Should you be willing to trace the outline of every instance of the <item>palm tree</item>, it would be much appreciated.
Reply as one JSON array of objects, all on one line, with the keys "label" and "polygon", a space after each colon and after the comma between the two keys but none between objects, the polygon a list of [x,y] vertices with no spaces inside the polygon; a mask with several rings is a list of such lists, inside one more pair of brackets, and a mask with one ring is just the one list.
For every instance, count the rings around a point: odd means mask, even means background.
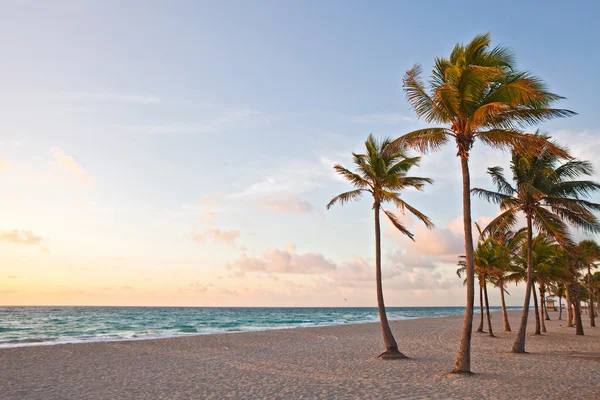
[{"label": "palm tree", "polygon": [[[568,302],[572,304],[572,309],[570,319],[572,319],[576,329],[576,335],[584,335],[580,305],[581,297],[580,299],[581,286],[579,280],[582,276],[582,272],[587,268],[587,262],[586,245],[584,240],[576,245],[571,244],[563,246],[560,257],[558,259],[564,272],[563,280],[565,284]],[[572,326],[571,320],[568,326]]]},{"label": "palm tree", "polygon": [[592,240],[584,240],[578,245],[581,247],[584,254],[584,261],[587,267],[586,281],[589,298],[589,308],[588,310],[590,318],[590,326],[595,328],[595,317],[594,300],[595,289],[592,277],[591,269],[596,267],[595,262],[600,261],[600,245],[596,242]]},{"label": "palm tree", "polygon": [[[532,250],[533,254],[532,259],[532,293],[534,300],[534,315],[536,319],[535,330],[535,335],[541,335],[542,332],[546,332],[545,323],[543,319],[545,296],[545,285],[556,280],[556,266],[554,262],[557,256],[558,245],[541,233],[532,239]],[[516,267],[518,272],[513,277],[514,282],[527,281],[528,254],[528,250],[527,246],[522,246],[521,253],[516,258]],[[540,299],[539,304],[535,289],[536,282],[538,284],[540,293]]]},{"label": "palm tree", "polygon": [[[496,261],[493,247],[494,243],[490,239],[484,240],[480,234],[480,240],[477,247],[474,252],[475,272],[477,276],[479,284],[480,310],[480,323],[476,332],[483,333],[484,315],[483,303],[485,299],[485,315],[487,320],[488,330],[488,335],[494,337],[489,308],[489,301],[487,291],[487,281],[490,280]],[[458,264],[461,268],[456,270],[459,279],[466,270],[466,256],[460,256]],[[481,232],[479,225],[476,222],[477,229]]]},{"label": "palm tree", "polygon": [[522,243],[525,237],[525,230],[520,228],[517,232],[509,230],[492,233],[490,237],[494,238],[496,244],[494,247],[496,254],[496,264],[492,272],[492,281],[496,287],[500,288],[501,302],[504,332],[510,332],[511,329],[507,314],[505,300],[506,284],[511,281],[516,273],[515,260],[516,260],[518,251],[522,248]]},{"label": "palm tree", "polygon": [[[544,144],[543,138],[528,135],[521,129],[549,119],[571,116],[574,112],[550,107],[562,97],[548,91],[543,81],[527,72],[516,71],[512,52],[505,47],[490,48],[490,33],[476,36],[469,44],[456,44],[449,58],[436,58],[432,76],[427,89],[421,78],[421,67],[416,65],[404,74],[404,89],[410,104],[420,118],[431,124],[439,124],[444,126],[421,129],[407,134],[395,140],[393,146],[411,146],[424,153],[438,149],[451,140],[456,143],[462,169],[463,203],[463,218],[465,242],[467,292],[466,307],[459,349],[453,373],[471,373],[470,353],[474,297],[474,279],[473,240],[471,216],[469,157],[473,145],[477,140],[496,149],[517,149],[528,153]],[[556,154],[566,156],[562,149],[550,146]]]},{"label": "palm tree", "polygon": [[[587,161],[572,160],[560,165],[560,158],[551,152],[547,146],[542,146],[537,155],[523,155],[513,150],[510,167],[516,187],[512,186],[504,177],[502,168],[498,167],[488,168],[488,173],[497,187],[498,192],[481,189],[473,189],[474,193],[490,201],[500,204],[501,214],[492,221],[485,229],[493,232],[511,228],[517,224],[517,215],[523,211],[527,222],[527,285],[520,326],[512,351],[516,353],[525,353],[525,338],[530,299],[533,283],[533,225],[541,233],[561,244],[571,244],[567,223],[586,232],[600,232],[600,224],[592,211],[600,211],[600,205],[584,199],[594,192],[600,190],[600,185],[594,182],[572,180],[583,175],[591,175],[593,171],[592,165]],[[549,137],[537,133],[536,136],[548,141]]]},{"label": "palm tree", "polygon": [[[402,213],[409,212],[420,220],[429,228],[433,228],[433,224],[428,217],[401,199],[400,192],[408,188],[422,189],[425,184],[431,184],[432,180],[428,178],[412,177],[407,176],[408,171],[419,163],[421,157],[407,157],[401,149],[389,150],[391,139],[377,140],[370,134],[365,144],[366,148],[366,154],[353,154],[353,160],[356,167],[356,172],[352,172],[338,164],[334,165],[335,170],[357,189],[336,196],[327,204],[327,210],[336,203],[342,204],[359,198],[366,192],[373,196],[373,206],[375,222],[376,270],[377,303],[382,329],[383,340],[387,350],[378,357],[385,359],[406,358],[399,350],[388,323],[384,302],[382,286],[380,230],[380,211],[383,203],[392,202]],[[386,210],[382,210],[397,229],[413,241],[414,236],[394,213]]]},{"label": "palm tree", "polygon": [[[478,246],[474,251],[475,272],[477,276],[479,284],[480,324],[476,332],[483,333],[484,315],[483,303],[485,298],[485,315],[487,320],[488,330],[488,335],[494,337],[489,308],[489,302],[487,290],[487,281],[494,283],[494,274],[497,273],[497,265],[500,264],[498,248],[498,243],[490,238],[485,238],[482,234],[482,230],[479,224],[475,223],[479,236]],[[459,278],[466,272],[466,256],[460,256],[458,264],[461,268],[456,271]],[[464,284],[467,284],[465,279]]]},{"label": "palm tree", "polygon": [[558,297],[559,305],[559,315],[558,319],[562,321],[562,298],[565,297],[565,287],[563,282],[559,281],[558,281],[551,285],[550,287],[550,291],[551,295],[556,296]]}]

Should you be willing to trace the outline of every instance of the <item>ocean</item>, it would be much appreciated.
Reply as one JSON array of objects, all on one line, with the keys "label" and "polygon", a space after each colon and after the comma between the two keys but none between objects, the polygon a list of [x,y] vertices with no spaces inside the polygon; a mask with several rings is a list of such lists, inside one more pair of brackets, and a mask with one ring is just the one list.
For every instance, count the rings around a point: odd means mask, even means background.
[{"label": "ocean", "polygon": [[[87,342],[129,340],[253,331],[374,322],[378,321],[377,308],[225,308],[191,307],[12,307],[0,307],[0,348]],[[460,315],[464,313],[464,307],[387,307],[388,319],[399,320]],[[496,311],[500,307],[491,307]]]}]

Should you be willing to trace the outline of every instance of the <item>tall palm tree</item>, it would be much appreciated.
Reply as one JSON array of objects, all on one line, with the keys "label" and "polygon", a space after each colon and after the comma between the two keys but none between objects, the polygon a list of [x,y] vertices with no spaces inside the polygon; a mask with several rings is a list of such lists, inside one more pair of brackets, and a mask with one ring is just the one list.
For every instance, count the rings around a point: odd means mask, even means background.
[{"label": "tall palm tree", "polygon": [[[526,153],[539,147],[545,142],[543,138],[527,135],[522,129],[546,120],[574,115],[571,111],[550,107],[562,97],[548,91],[543,81],[527,72],[520,72],[515,69],[514,55],[507,47],[490,47],[490,33],[476,36],[469,44],[457,44],[448,58],[435,58],[433,73],[427,89],[421,78],[421,67],[416,65],[404,74],[404,88],[408,101],[419,117],[428,123],[444,126],[417,130],[395,140],[394,146],[412,146],[424,153],[438,149],[450,141],[455,141],[462,168],[463,204],[463,218],[465,243],[467,290],[466,307],[459,349],[453,373],[471,373],[471,339],[474,297],[474,279],[473,240],[471,216],[469,157],[473,145],[477,140],[496,149],[518,149]],[[551,150],[560,155],[566,156],[563,150],[552,146]]]},{"label": "tall palm tree", "polygon": [[[591,163],[572,159],[560,165],[561,158],[549,150],[549,146],[542,146],[536,155],[523,155],[513,150],[510,166],[516,187],[512,186],[505,178],[501,167],[488,168],[488,172],[497,188],[497,192],[481,189],[473,189],[474,193],[490,201],[500,204],[501,214],[489,224],[486,230],[497,231],[514,227],[517,222],[517,215],[522,212],[525,216],[527,223],[527,285],[520,326],[512,351],[518,353],[525,353],[525,337],[533,279],[533,225],[541,233],[561,244],[571,244],[567,223],[586,232],[600,232],[600,223],[592,211],[600,211],[600,205],[584,199],[592,193],[600,189],[600,185],[594,182],[573,180],[581,176],[590,175],[594,172]],[[549,137],[537,133],[536,136],[548,141]]]},{"label": "tall palm tree", "polygon": [[[389,202],[395,205],[403,214],[407,211],[418,218],[430,229],[434,226],[428,217],[401,199],[400,193],[407,188],[414,188],[420,190],[427,184],[431,184],[432,180],[428,178],[406,176],[408,171],[419,163],[421,157],[409,157],[401,150],[397,148],[393,150],[389,149],[391,140],[387,138],[379,141],[370,134],[365,144],[366,154],[353,154],[353,160],[356,167],[356,172],[351,171],[338,164],[333,167],[337,172],[354,186],[356,189],[333,197],[327,206],[327,210],[336,203],[342,204],[359,198],[365,193],[370,193],[373,198],[373,205],[375,224],[376,267],[376,285],[378,310],[382,328],[383,341],[387,350],[378,357],[385,359],[406,358],[399,350],[388,323],[384,302],[382,286],[380,228],[380,211],[383,203]],[[415,237],[392,211],[382,210],[397,229],[413,241]]]}]

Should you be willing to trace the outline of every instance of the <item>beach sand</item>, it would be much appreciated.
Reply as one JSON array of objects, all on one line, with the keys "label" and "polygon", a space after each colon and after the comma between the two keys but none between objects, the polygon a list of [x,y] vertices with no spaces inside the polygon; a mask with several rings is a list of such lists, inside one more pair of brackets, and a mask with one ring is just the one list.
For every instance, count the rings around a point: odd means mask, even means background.
[{"label": "beach sand", "polygon": [[[173,399],[270,398],[293,399],[331,398],[342,399],[442,398],[553,399],[600,399],[600,328],[589,328],[589,322],[584,314],[585,337],[576,337],[574,329],[566,327],[566,322],[557,320],[557,313],[551,313],[552,321],[546,321],[548,332],[542,336],[533,336],[533,319],[531,314],[527,342],[528,354],[515,355],[509,352],[515,333],[503,333],[500,313],[493,313],[496,339],[483,334],[473,334],[472,368],[476,376],[444,375],[452,368],[458,347],[462,316],[392,322],[392,327],[401,349],[411,359],[387,361],[374,359],[383,350],[379,324],[351,325],[121,342],[76,344],[5,349],[0,350],[0,399]],[[513,330],[518,328],[519,311],[510,311],[510,319]]]}]

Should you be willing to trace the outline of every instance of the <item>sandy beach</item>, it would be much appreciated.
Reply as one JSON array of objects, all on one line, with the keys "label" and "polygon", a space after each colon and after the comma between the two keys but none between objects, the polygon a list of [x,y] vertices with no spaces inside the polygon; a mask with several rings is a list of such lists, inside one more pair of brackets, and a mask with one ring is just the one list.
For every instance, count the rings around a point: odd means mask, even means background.
[{"label": "sandy beach", "polygon": [[[586,336],[576,337],[572,328],[567,328],[564,320],[557,320],[557,313],[551,313],[552,321],[546,321],[548,332],[542,336],[528,336],[527,347],[530,354],[518,355],[508,353],[515,333],[502,333],[501,315],[493,313],[496,339],[483,334],[473,334],[473,369],[477,374],[470,377],[443,374],[451,369],[457,349],[462,316],[392,322],[392,326],[401,350],[411,359],[390,361],[375,360],[375,356],[382,350],[379,324],[366,324],[188,337],[182,338],[0,349],[0,399],[163,399],[278,398],[287,399],[314,398],[380,399],[405,398],[542,398],[551,399],[566,398],[591,399],[600,397],[600,328],[589,328],[585,318]],[[511,326],[516,330],[519,311],[510,311]]]}]

